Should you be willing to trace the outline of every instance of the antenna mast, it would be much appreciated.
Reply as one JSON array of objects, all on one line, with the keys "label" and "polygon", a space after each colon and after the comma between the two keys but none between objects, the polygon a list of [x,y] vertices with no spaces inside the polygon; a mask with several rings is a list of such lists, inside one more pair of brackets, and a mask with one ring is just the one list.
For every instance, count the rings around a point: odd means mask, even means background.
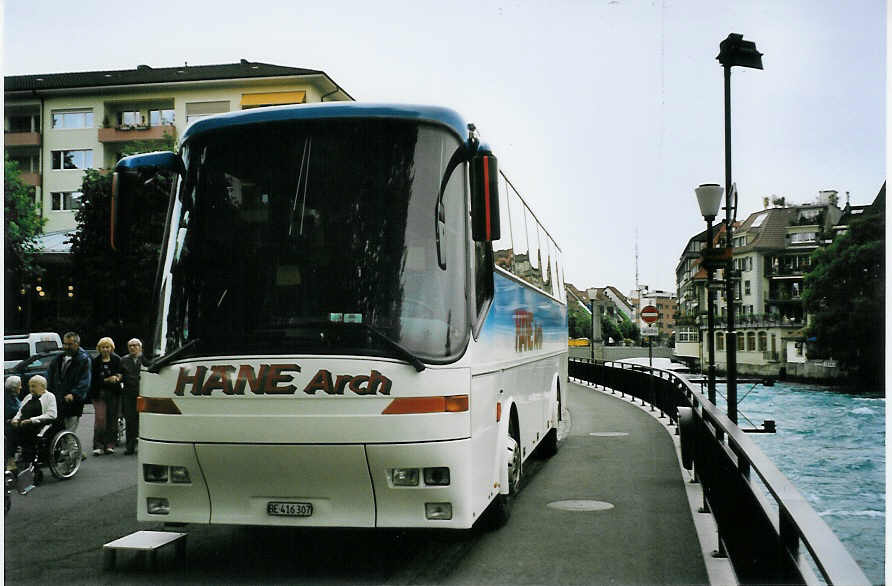
[{"label": "antenna mast", "polygon": [[638,240],[638,229],[636,225],[635,232],[634,254],[635,256],[635,288],[636,292],[639,291],[639,272],[638,261],[639,257]]}]

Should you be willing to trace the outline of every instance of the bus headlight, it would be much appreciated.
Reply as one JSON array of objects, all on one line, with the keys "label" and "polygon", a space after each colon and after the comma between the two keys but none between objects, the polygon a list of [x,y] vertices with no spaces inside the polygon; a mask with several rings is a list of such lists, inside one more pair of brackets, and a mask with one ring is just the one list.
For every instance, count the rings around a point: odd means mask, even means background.
[{"label": "bus headlight", "polygon": [[452,520],[452,505],[448,502],[443,502],[441,503],[425,503],[425,509],[426,519],[431,520]]},{"label": "bus headlight", "polygon": [[186,484],[191,483],[191,480],[189,472],[187,468],[182,466],[170,466],[170,478],[172,483],[177,483]]},{"label": "bus headlight", "polygon": [[450,483],[450,471],[448,467],[433,467],[429,468],[424,468],[423,471],[424,482],[426,485],[439,486],[448,486]]},{"label": "bus headlight", "polygon": [[149,497],[147,500],[147,512],[150,514],[165,515],[169,514],[170,510],[169,501],[165,498]]},{"label": "bus headlight", "polygon": [[392,482],[394,486],[418,486],[419,482],[419,469],[415,468],[398,468],[392,470]]},{"label": "bus headlight", "polygon": [[143,477],[145,482],[162,483],[166,483],[168,479],[168,468],[167,466],[151,464],[143,464]]}]

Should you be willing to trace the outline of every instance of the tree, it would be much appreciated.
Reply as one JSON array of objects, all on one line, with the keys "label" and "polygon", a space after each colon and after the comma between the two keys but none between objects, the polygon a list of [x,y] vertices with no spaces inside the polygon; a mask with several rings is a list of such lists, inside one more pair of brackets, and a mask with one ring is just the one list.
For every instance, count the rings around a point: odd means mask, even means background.
[{"label": "tree", "polygon": [[110,246],[110,214],[112,175],[92,169],[85,171],[82,187],[81,206],[76,215],[78,226],[71,240],[71,252],[78,297],[78,323],[70,324],[91,340],[108,334],[120,344],[133,336],[145,339],[150,337],[151,319],[155,304],[153,297],[154,280],[160,249],[172,178],[158,175],[137,191],[126,194],[140,202],[143,214],[139,222],[122,228],[129,231],[131,247],[123,251],[113,251]]},{"label": "tree", "polygon": [[41,274],[41,270],[35,262],[38,251],[38,239],[45,221],[41,216],[34,200],[34,188],[23,183],[17,162],[9,160],[8,155],[4,155],[4,206],[5,240],[4,275],[6,287],[5,320],[9,329],[15,328],[18,321],[18,305],[14,302],[22,285],[29,282]]},{"label": "tree", "polygon": [[834,240],[829,246],[816,250],[812,255],[812,270],[804,276],[803,303],[811,318],[806,334],[809,341],[809,357],[835,358],[841,367],[868,385],[883,385],[884,361],[884,322],[885,304],[884,273],[885,231],[884,208],[885,186],[873,206],[861,216],[852,221],[847,232]]},{"label": "tree", "polygon": [[571,301],[568,311],[569,338],[591,338],[591,316],[577,301]]},{"label": "tree", "polygon": [[615,320],[606,315],[601,317],[602,336],[606,343],[612,338],[614,343],[620,343],[624,337],[621,332],[620,329]]},{"label": "tree", "polygon": [[620,331],[624,339],[631,339],[636,344],[640,344],[640,329],[638,325],[631,322],[631,321],[625,314],[621,314],[622,320],[619,326]]}]

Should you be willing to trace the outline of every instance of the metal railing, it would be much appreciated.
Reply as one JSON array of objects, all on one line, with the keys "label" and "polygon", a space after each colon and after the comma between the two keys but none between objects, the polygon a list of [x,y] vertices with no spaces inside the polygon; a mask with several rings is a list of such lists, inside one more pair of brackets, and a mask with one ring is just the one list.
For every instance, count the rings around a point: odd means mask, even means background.
[{"label": "metal railing", "polygon": [[727,553],[740,583],[822,584],[809,563],[809,558],[828,584],[861,585],[870,583],[847,549],[794,485],[741,429],[716,408],[692,383],[672,372],[633,364],[572,359],[569,364],[569,376],[611,389],[613,393],[619,393],[650,404],[651,410],[659,409],[661,417],[668,416],[673,424],[678,425],[679,407],[691,408],[693,423],[683,433],[682,444],[688,443],[696,479],[702,484],[705,503],[715,519],[719,534],[719,551]]}]

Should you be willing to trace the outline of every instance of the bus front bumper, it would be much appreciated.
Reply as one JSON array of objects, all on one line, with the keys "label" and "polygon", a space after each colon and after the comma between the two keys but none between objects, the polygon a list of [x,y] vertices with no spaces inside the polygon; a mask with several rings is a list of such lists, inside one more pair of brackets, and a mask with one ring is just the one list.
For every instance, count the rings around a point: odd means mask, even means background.
[{"label": "bus front bumper", "polygon": [[178,523],[323,527],[399,527],[470,528],[494,495],[492,479],[475,474],[471,439],[403,444],[342,444],[332,445],[282,444],[201,444],[140,441],[137,519],[143,521]]}]

